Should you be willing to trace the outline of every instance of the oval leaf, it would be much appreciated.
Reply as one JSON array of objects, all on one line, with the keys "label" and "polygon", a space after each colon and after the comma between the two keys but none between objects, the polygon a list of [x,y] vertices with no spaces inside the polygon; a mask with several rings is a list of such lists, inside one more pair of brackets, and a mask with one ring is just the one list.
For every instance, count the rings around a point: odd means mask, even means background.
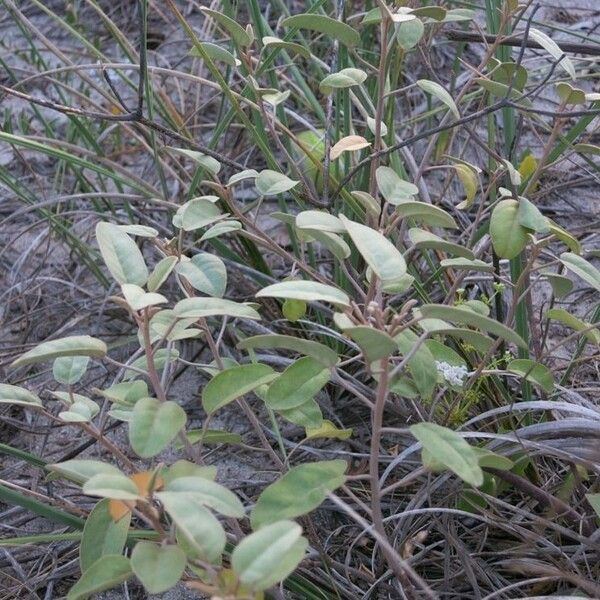
[{"label": "oval leaf", "polygon": [[187,419],[185,412],[178,404],[172,401],[162,402],[154,398],[142,398],[135,404],[129,424],[129,439],[132,449],[140,456],[145,458],[154,456],[163,450],[175,437],[184,426]]},{"label": "oval leaf", "polygon": [[309,13],[295,15],[288,17],[281,22],[284,27],[300,29],[306,29],[323,33],[339,41],[345,45],[351,47],[358,45],[360,41],[360,36],[358,32],[348,25],[342,22],[327,16]]},{"label": "oval leaf", "polygon": [[225,292],[227,284],[227,273],[225,265],[219,257],[209,253],[201,253],[193,256],[190,261],[179,262],[175,268],[176,272],[187,279],[193,288],[210,296],[222,297]]},{"label": "oval leaf", "polygon": [[350,301],[348,295],[344,292],[332,286],[315,282],[304,280],[294,280],[292,281],[285,281],[268,286],[256,293],[256,297],[273,297],[287,299],[292,299],[308,301],[319,301],[328,302],[346,307],[350,307]]},{"label": "oval leaf", "polygon": [[354,244],[364,259],[374,272],[383,282],[397,280],[406,273],[406,263],[403,257],[394,244],[377,231],[369,227],[350,220],[340,213],[340,218]]},{"label": "oval leaf", "polygon": [[142,541],[137,543],[133,550],[130,561],[133,572],[141,582],[148,593],[153,594],[159,594],[166,591],[177,584],[186,566],[187,560],[185,554],[177,545],[160,545],[150,542]]},{"label": "oval leaf", "polygon": [[302,530],[300,526],[292,521],[279,521],[245,537],[233,551],[231,559],[232,568],[243,584],[254,590],[260,591],[265,590],[283,580],[294,571],[303,558],[309,542],[301,534]]},{"label": "oval leaf", "polygon": [[205,387],[202,394],[202,405],[206,412],[211,414],[234,400],[275,379],[277,375],[270,366],[259,364],[249,364],[231,367],[220,372],[211,379]]},{"label": "oval leaf", "polygon": [[303,357],[294,362],[271,384],[265,397],[266,404],[271,408],[276,410],[280,409],[285,410],[299,406],[312,399],[327,383],[330,377],[330,370],[323,367],[322,363],[310,357]]},{"label": "oval leaf", "polygon": [[11,366],[21,366],[69,356],[84,356],[97,358],[101,358],[105,356],[107,352],[107,347],[105,343],[100,340],[87,335],[80,336],[71,336],[49,341],[43,342],[21,356],[12,363]]},{"label": "oval leaf", "polygon": [[120,555],[104,555],[84,572],[79,580],[71,589],[67,595],[67,600],[86,600],[92,596],[103,591],[113,588],[130,578],[133,574],[131,568],[129,559]]},{"label": "oval leaf", "polygon": [[483,472],[480,466],[477,454],[463,438],[455,432],[445,427],[440,426],[434,423],[420,423],[410,427],[411,432],[435,461],[443,465],[457,475],[466,482],[476,487],[483,484]]},{"label": "oval leaf", "polygon": [[110,273],[119,284],[130,283],[142,286],[146,283],[148,276],[148,270],[141,252],[135,242],[119,227],[110,223],[101,222],[96,225],[95,235],[102,257]]},{"label": "oval leaf", "polygon": [[124,549],[130,524],[131,513],[127,511],[126,515],[115,523],[109,511],[110,500],[106,498],[98,502],[87,518],[82,535],[79,558],[81,571],[84,572],[88,569],[99,559],[105,555],[120,555]]},{"label": "oval leaf", "polygon": [[283,519],[292,518],[309,513],[316,508],[324,501],[328,494],[344,484],[346,479],[345,472],[348,464],[343,459],[303,464],[292,468],[278,480],[271,484],[261,493],[251,514],[251,523],[253,528],[257,529]]}]

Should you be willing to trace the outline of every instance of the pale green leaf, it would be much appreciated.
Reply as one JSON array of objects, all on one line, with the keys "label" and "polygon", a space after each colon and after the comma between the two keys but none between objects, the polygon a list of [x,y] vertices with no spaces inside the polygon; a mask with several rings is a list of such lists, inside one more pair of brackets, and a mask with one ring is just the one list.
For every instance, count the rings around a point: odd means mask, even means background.
[{"label": "pale green leaf", "polygon": [[302,464],[292,468],[278,480],[268,486],[260,495],[251,513],[251,524],[255,530],[283,519],[294,518],[309,513],[320,505],[326,498],[328,494],[344,484],[346,480],[345,472],[347,467],[346,460],[331,460]]},{"label": "pale green leaf", "polygon": [[106,590],[114,588],[128,579],[132,576],[132,572],[129,559],[127,557],[119,555],[104,555],[90,566],[82,575],[75,585],[72,587],[66,597],[67,600],[87,600],[96,594]]},{"label": "pale green leaf", "polygon": [[290,409],[301,405],[313,398],[327,383],[330,377],[330,372],[328,368],[324,368],[322,363],[308,356],[295,361],[276,379],[271,384],[265,397],[266,404],[271,408],[276,410],[283,409]]},{"label": "pale green leaf", "polygon": [[390,240],[374,229],[347,219],[344,215],[340,214],[340,218],[354,244],[364,259],[374,272],[383,282],[396,280],[406,273],[406,264],[402,255]]},{"label": "pale green leaf", "polygon": [[133,572],[141,582],[148,593],[153,594],[160,594],[175,586],[178,582],[186,566],[187,560],[184,552],[177,545],[162,545],[145,541],[140,541],[135,546],[132,552],[130,561]]},{"label": "pale green leaf", "polygon": [[256,297],[273,297],[287,299],[292,299],[308,301],[320,301],[327,302],[346,307],[350,306],[350,301],[348,295],[339,289],[329,285],[311,281],[303,280],[290,280],[270,285],[256,293]]},{"label": "pale green leaf", "polygon": [[410,427],[411,432],[435,461],[440,463],[453,472],[466,482],[476,487],[483,484],[483,472],[479,464],[478,457],[469,444],[457,433],[445,427],[440,426],[434,423],[420,423]]},{"label": "pale green leaf", "polygon": [[318,361],[326,367],[332,367],[336,365],[339,359],[335,351],[321,343],[297,337],[277,334],[267,334],[250,337],[243,340],[237,344],[237,348],[242,349],[254,349],[258,348],[262,349],[281,348],[300,353],[311,357]]},{"label": "pale green leaf", "polygon": [[265,590],[282,581],[295,570],[304,557],[309,542],[301,534],[301,526],[291,521],[280,521],[267,526],[243,539],[232,552],[231,564],[240,581],[251,589],[259,591]]},{"label": "pale green leaf", "polygon": [[96,239],[103,259],[110,273],[118,283],[133,283],[141,286],[146,283],[148,276],[148,270],[141,252],[135,242],[123,231],[117,226],[110,223],[101,222],[96,225]]},{"label": "pale green leaf", "polygon": [[131,519],[130,511],[116,523],[113,519],[109,510],[110,499],[106,498],[99,501],[87,517],[83,532],[79,554],[80,567],[82,572],[86,571],[91,565],[104,555],[120,555],[125,547]]},{"label": "pale green leaf", "polygon": [[256,178],[255,183],[257,189],[263,196],[270,196],[283,193],[295,187],[300,182],[291,179],[285,175],[276,171],[266,169],[260,172]]},{"label": "pale green leaf", "polygon": [[194,255],[189,261],[179,262],[175,268],[176,272],[181,276],[185,277],[193,288],[210,296],[222,297],[225,292],[227,284],[227,272],[224,262],[217,256],[206,252]]},{"label": "pale green leaf", "polygon": [[54,340],[43,342],[21,356],[10,365],[13,367],[27,365],[35,363],[47,361],[61,357],[80,356],[84,356],[96,358],[101,358],[105,356],[107,352],[107,347],[105,343],[100,340],[87,335],[65,337]]},{"label": "pale green leaf", "polygon": [[231,367],[220,372],[212,378],[204,388],[202,394],[202,404],[205,411],[211,414],[236,399],[275,379],[277,375],[270,366],[262,364],[249,364]]},{"label": "pale green leaf", "polygon": [[140,456],[146,458],[154,456],[163,450],[176,436],[184,426],[187,419],[185,412],[175,401],[162,402],[154,398],[142,398],[136,402],[133,411],[132,418],[129,424],[129,441],[133,450]]},{"label": "pale green leaf", "polygon": [[451,95],[439,84],[433,81],[422,79],[416,81],[416,83],[423,91],[436,97],[444,104],[448,107],[457,120],[460,118],[460,113]]},{"label": "pale green leaf", "polygon": [[204,318],[214,316],[228,316],[234,318],[243,318],[256,320],[260,320],[261,318],[257,311],[251,306],[247,304],[238,303],[228,300],[217,298],[190,298],[179,301],[174,308],[174,312],[178,318]]},{"label": "pale green leaf", "polygon": [[345,23],[324,15],[309,13],[304,13],[291,16],[286,18],[282,21],[282,25],[287,28],[306,29],[323,33],[339,41],[345,45],[351,47],[357,46],[360,41],[360,36],[357,31]]}]

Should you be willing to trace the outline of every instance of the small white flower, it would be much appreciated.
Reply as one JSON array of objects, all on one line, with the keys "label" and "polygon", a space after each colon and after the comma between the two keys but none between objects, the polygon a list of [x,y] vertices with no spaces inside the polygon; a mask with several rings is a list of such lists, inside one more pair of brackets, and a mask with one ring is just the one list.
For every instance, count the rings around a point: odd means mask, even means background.
[{"label": "small white flower", "polygon": [[458,386],[462,386],[468,374],[468,369],[464,366],[453,366],[444,361],[436,361],[436,367],[438,371],[449,384]]}]

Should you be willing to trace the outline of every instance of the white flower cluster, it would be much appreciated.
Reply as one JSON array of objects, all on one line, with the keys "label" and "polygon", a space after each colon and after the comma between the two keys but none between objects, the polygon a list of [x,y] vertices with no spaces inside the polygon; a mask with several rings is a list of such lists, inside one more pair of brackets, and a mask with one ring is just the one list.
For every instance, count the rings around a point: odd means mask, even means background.
[{"label": "white flower cluster", "polygon": [[443,361],[436,361],[436,365],[437,369],[448,383],[452,385],[462,386],[464,381],[468,374],[468,369],[464,366],[453,366]]}]

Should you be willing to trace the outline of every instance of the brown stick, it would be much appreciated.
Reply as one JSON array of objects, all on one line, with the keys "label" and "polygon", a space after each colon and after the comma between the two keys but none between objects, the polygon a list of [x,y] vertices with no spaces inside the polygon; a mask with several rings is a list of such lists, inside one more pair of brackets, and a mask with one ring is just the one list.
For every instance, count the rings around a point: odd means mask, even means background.
[{"label": "brown stick", "polygon": [[[491,44],[519,47],[523,45],[523,39],[517,35],[504,37],[495,35],[461,31],[457,30],[449,30],[445,32],[447,38],[453,41],[462,41],[483,43],[484,41]],[[593,56],[600,56],[600,45],[596,44],[588,44],[564,42],[560,41],[559,45],[562,51]],[[525,41],[525,47],[539,49],[544,49],[539,43],[529,39]],[[499,37],[501,38],[498,42]]]}]

